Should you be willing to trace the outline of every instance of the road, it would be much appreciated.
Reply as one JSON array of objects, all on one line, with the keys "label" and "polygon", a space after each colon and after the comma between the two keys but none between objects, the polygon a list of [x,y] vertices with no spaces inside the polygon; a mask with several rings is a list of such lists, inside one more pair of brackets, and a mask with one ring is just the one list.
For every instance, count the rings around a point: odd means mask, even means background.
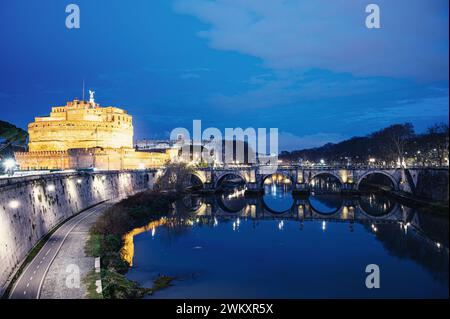
[{"label": "road", "polygon": [[3,174],[3,170],[1,170],[2,174],[0,174],[0,179],[7,179],[23,177],[28,176],[32,176],[49,175],[61,173],[66,173],[77,172],[74,170],[69,170],[51,171],[47,170],[31,171],[23,171],[17,170],[15,171],[13,176],[9,176],[8,174]]},{"label": "road", "polygon": [[16,282],[9,296],[10,299],[39,299],[43,283],[49,269],[53,261],[56,257],[62,246],[65,240],[72,230],[85,219],[94,214],[100,212],[105,209],[107,203],[102,203],[83,212],[70,219],[56,230],[51,236],[32,261],[27,266]]}]

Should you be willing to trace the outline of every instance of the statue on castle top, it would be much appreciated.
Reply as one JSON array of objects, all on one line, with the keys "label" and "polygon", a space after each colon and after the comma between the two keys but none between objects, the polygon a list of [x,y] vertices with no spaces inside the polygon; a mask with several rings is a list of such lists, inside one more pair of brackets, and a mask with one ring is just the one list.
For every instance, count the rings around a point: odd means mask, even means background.
[{"label": "statue on castle top", "polygon": [[89,95],[90,97],[89,102],[93,108],[95,106],[95,102],[94,97],[95,91],[89,90]]}]

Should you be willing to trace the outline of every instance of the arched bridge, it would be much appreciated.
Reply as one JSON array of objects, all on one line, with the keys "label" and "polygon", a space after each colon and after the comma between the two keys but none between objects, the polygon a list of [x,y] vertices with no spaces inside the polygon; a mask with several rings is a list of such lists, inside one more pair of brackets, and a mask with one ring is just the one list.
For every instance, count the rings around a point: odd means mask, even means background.
[{"label": "arched bridge", "polygon": [[244,167],[222,168],[196,168],[194,174],[202,184],[205,191],[213,191],[217,189],[223,179],[227,178],[236,177],[242,179],[248,191],[252,191],[259,192],[263,190],[264,181],[275,174],[291,182],[295,191],[308,191],[311,187],[315,178],[319,176],[325,176],[334,177],[338,182],[340,190],[359,191],[361,182],[367,177],[374,174],[379,174],[388,178],[391,182],[393,190],[398,190],[410,193],[414,193],[417,182],[417,177],[420,169],[388,168],[345,168],[317,167],[313,168],[297,166],[280,166],[276,168],[271,168],[259,166],[242,166]]}]

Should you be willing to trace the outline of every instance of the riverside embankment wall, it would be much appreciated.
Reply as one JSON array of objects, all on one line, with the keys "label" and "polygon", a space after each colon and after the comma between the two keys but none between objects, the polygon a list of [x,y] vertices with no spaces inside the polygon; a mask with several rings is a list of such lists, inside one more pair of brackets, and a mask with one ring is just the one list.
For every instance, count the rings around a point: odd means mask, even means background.
[{"label": "riverside embankment wall", "polygon": [[130,195],[138,191],[152,188],[157,171],[108,171],[106,172],[86,172],[58,173],[45,175],[21,177],[0,180],[0,297],[4,292],[10,279],[30,251],[50,230],[63,221],[85,209],[108,199],[117,198]]}]

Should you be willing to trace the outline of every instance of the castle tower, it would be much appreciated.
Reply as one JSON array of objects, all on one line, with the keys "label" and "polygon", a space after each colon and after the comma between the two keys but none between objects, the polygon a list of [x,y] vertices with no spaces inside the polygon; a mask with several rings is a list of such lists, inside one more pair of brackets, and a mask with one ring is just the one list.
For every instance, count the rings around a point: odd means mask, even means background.
[{"label": "castle tower", "polygon": [[28,152],[16,153],[16,159],[21,169],[58,169],[95,167],[101,169],[130,169],[152,167],[161,165],[169,158],[168,154],[135,152],[133,148],[133,131],[132,116],[122,109],[112,106],[102,107],[94,102],[94,91],[89,91],[90,97],[89,102],[75,99],[62,106],[52,107],[50,115],[43,117],[36,117],[34,122],[28,124],[29,139]]}]

